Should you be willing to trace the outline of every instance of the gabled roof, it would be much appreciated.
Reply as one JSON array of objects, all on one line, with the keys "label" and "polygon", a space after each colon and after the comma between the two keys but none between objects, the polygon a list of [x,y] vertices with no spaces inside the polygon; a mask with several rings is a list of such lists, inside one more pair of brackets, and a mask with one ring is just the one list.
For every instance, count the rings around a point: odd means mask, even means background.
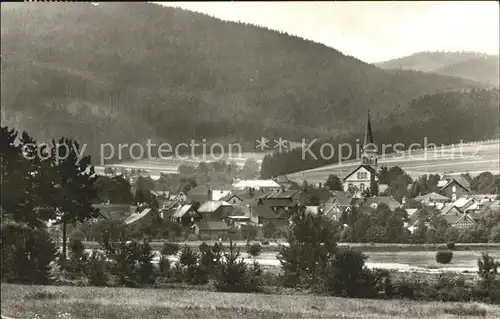
[{"label": "gabled roof", "polygon": [[440,191],[444,190],[446,188],[454,183],[455,183],[461,187],[468,192],[470,191],[468,187],[466,187],[460,183],[460,182],[455,179],[452,179],[447,182],[447,183],[442,186],[441,187],[439,181],[438,183],[438,187],[440,187]]},{"label": "gabled roof", "polygon": [[292,205],[293,203],[294,202],[290,199],[282,198],[261,198],[257,199],[258,206],[278,207],[288,207]]},{"label": "gabled roof", "polygon": [[352,205],[354,201],[354,198],[353,196],[350,192],[346,192],[338,191],[334,193],[334,199],[338,204],[339,206],[343,207]]},{"label": "gabled roof", "polygon": [[267,179],[269,180],[244,180],[240,181],[233,185],[236,188],[280,188],[281,186],[277,183],[271,179]]},{"label": "gabled roof", "polygon": [[468,180],[462,176],[460,175],[451,175],[443,174],[445,175],[441,176],[441,181],[448,181],[455,180],[462,186],[468,189],[470,189],[470,184]]},{"label": "gabled roof", "polygon": [[140,213],[131,215],[123,222],[128,225],[138,221],[146,217],[147,215],[152,213],[152,209],[148,208],[146,208]]},{"label": "gabled roof", "polygon": [[363,168],[369,171],[370,173],[376,175],[374,176],[378,176],[378,174],[376,170],[372,167],[368,165],[360,165],[349,174],[343,179],[344,181],[355,173],[361,168]]},{"label": "gabled roof", "polygon": [[195,223],[199,230],[204,231],[224,230],[225,230],[229,229],[228,225],[225,222],[221,221],[211,221],[203,220],[202,221]]},{"label": "gabled roof", "polygon": [[230,204],[226,202],[222,201],[206,201],[208,202],[204,202],[198,209],[198,212],[201,213],[208,213],[216,211],[218,208],[224,205],[225,206],[230,206]]},{"label": "gabled roof", "polygon": [[417,209],[405,209],[406,213],[407,211],[408,217],[409,218],[410,218],[419,210]]},{"label": "gabled roof", "polygon": [[388,206],[390,210],[394,210],[400,207],[401,207],[401,203],[399,202],[391,196],[374,196],[376,197],[371,197],[358,199],[360,206],[366,207],[370,207],[375,204],[377,205],[384,204]]},{"label": "gabled roof", "polygon": [[446,223],[448,223],[453,225],[461,221],[466,221],[474,224],[475,222],[469,215],[465,214],[449,214],[442,217],[448,222]]},{"label": "gabled roof", "polygon": [[264,205],[254,205],[256,206],[251,206],[251,210],[252,214],[262,218],[269,219],[276,219],[280,217],[268,206]]},{"label": "gabled roof", "polygon": [[415,200],[423,202],[444,201],[448,201],[451,200],[447,197],[434,192],[428,194],[419,196],[416,197]]},{"label": "gabled roof", "polygon": [[286,191],[271,191],[257,197],[257,198],[270,199],[292,199],[296,197],[299,192],[298,190],[288,190]]},{"label": "gabled roof", "polygon": [[319,207],[317,206],[306,206],[305,208],[305,212],[306,214],[317,215],[319,210]]},{"label": "gabled roof", "polygon": [[452,203],[447,203],[449,204],[445,204],[441,209],[442,215],[446,215],[447,214],[454,208],[459,212],[462,213],[462,211]]},{"label": "gabled roof", "polygon": [[172,218],[179,218],[183,217],[192,210],[193,206],[194,205],[184,205],[180,207],[176,210],[176,211],[172,216]]},{"label": "gabled roof", "polygon": [[458,199],[452,204],[459,208],[464,208],[469,206],[475,202],[477,201],[473,198],[469,198],[463,197]]}]

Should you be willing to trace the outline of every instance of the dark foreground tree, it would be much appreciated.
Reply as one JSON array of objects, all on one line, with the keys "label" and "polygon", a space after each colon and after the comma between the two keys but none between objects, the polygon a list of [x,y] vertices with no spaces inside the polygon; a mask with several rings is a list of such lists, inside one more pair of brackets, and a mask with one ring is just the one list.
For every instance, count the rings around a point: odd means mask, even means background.
[{"label": "dark foreground tree", "polygon": [[317,215],[306,214],[305,207],[298,207],[297,211],[291,216],[291,225],[289,229],[285,231],[285,236],[288,246],[280,245],[278,249],[278,253],[277,257],[282,266],[284,285],[290,287],[310,287],[318,283],[321,275],[328,265],[329,260],[334,256],[336,249],[336,243],[338,236],[338,231],[332,221],[321,213]]}]

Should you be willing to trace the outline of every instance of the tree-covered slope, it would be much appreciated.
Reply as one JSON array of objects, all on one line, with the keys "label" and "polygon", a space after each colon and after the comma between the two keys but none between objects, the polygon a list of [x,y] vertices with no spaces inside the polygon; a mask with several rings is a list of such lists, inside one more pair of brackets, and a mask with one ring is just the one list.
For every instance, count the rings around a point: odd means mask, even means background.
[{"label": "tree-covered slope", "polygon": [[227,140],[252,142],[262,135],[271,137],[281,136],[293,140],[315,136],[335,136],[341,133],[362,131],[366,110],[371,109],[375,123],[390,127],[388,116],[401,108],[407,108],[411,99],[424,95],[482,85],[471,81],[406,70],[387,71],[345,55],[334,49],[296,37],[254,26],[222,21],[197,13],[145,3],[100,3],[99,7],[86,3],[39,3],[19,4],[2,4],[1,21],[2,121],[19,129],[27,129],[39,138],[45,138],[71,135],[92,146],[95,153],[99,143],[143,142],[148,138],[174,142],[205,138],[209,141]]}]

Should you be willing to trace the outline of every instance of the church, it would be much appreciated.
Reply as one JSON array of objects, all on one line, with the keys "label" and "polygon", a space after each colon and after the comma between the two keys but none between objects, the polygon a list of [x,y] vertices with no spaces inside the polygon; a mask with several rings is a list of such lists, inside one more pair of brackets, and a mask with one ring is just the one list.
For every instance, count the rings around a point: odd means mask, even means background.
[{"label": "church", "polygon": [[[361,151],[361,164],[357,167],[343,179],[343,183],[344,191],[348,191],[357,196],[361,196],[365,191],[369,190],[371,195],[379,195],[372,192],[378,193],[378,152],[377,147],[374,143],[370,120],[370,115],[368,111],[368,116],[367,125],[365,133],[363,147]],[[372,186],[376,188],[376,190],[371,190]]]}]

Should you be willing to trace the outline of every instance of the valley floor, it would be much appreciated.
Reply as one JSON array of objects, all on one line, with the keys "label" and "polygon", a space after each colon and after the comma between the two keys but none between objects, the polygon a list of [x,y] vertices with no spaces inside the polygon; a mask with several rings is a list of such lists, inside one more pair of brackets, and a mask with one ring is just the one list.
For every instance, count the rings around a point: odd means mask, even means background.
[{"label": "valley floor", "polygon": [[37,286],[1,284],[1,305],[2,315],[18,319],[25,318],[65,318],[69,319],[90,318],[120,318],[124,319],[139,318],[283,318],[291,319],[300,318],[422,318],[472,318],[477,317],[496,318],[500,311],[500,306],[475,303],[452,303],[422,302],[399,300],[377,300],[355,299],[301,295],[281,295],[224,293],[192,290],[164,289],[103,288],[91,287]]}]

